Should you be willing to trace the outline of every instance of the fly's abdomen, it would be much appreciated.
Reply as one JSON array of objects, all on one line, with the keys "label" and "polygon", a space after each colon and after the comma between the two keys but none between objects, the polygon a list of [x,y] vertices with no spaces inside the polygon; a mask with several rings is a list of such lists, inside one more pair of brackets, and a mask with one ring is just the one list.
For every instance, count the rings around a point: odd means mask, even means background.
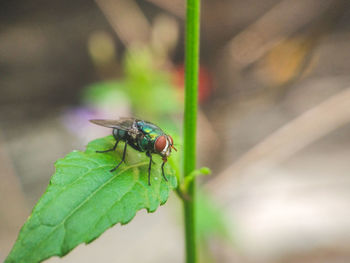
[{"label": "fly's abdomen", "polygon": [[127,134],[127,132],[126,131],[114,128],[113,131],[113,135],[116,140],[121,140],[125,141]]}]

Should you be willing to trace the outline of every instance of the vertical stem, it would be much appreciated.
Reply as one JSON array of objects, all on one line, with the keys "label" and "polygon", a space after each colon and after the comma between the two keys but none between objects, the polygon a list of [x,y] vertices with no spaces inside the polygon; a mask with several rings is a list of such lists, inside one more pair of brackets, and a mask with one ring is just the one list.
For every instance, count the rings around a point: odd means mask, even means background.
[{"label": "vertical stem", "polygon": [[[185,55],[185,100],[184,123],[184,176],[188,176],[196,168],[196,134],[197,112],[198,81],[199,53],[200,0],[187,0],[186,15]],[[189,184],[187,195],[191,198],[184,201],[185,240],[186,246],[186,263],[194,263],[197,261],[196,230],[195,215],[196,193],[196,184],[195,179]]]}]

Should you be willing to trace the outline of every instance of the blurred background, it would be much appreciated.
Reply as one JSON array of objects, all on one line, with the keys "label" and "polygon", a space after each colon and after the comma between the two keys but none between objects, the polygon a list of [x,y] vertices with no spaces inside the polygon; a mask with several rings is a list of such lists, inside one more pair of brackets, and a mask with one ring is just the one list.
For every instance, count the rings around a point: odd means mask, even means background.
[{"label": "blurred background", "polygon": [[[350,51],[350,2],[345,0],[202,0],[200,85],[199,90],[198,153],[198,167],[205,165],[213,170],[212,176],[203,177],[200,210],[200,262],[280,263],[350,262]],[[32,207],[44,192],[54,171],[54,161],[75,149],[83,150],[89,140],[109,134],[110,130],[91,125],[88,120],[92,118],[116,119],[122,116],[136,116],[156,123],[170,133],[181,135],[183,99],[184,55],[184,0],[79,0],[42,1],[14,0],[0,3],[0,261],[4,260]],[[181,203],[173,193],[168,203],[153,214],[140,211],[132,222],[125,226],[116,225],[90,245],[80,245],[63,259],[51,258],[45,262],[183,262],[183,236]]]}]

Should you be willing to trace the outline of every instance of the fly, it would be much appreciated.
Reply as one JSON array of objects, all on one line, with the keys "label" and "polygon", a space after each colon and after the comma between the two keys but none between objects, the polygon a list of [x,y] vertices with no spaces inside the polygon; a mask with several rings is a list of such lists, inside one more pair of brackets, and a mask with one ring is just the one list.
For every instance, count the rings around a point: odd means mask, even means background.
[{"label": "fly", "polygon": [[171,149],[177,150],[173,145],[173,140],[171,136],[166,134],[156,125],[150,122],[133,118],[121,118],[118,120],[112,120],[94,119],[89,121],[100,126],[111,128],[113,129],[112,134],[116,141],[113,148],[101,151],[95,151],[98,153],[104,153],[116,150],[117,146],[120,141],[124,141],[125,144],[121,161],[109,172],[114,172],[125,160],[126,150],[128,145],[140,152],[145,152],[147,157],[149,157],[148,178],[148,184],[151,185],[150,178],[152,161],[152,154],[159,154],[162,158],[163,162],[161,166],[163,178],[168,181],[164,173],[164,166],[171,153]]}]

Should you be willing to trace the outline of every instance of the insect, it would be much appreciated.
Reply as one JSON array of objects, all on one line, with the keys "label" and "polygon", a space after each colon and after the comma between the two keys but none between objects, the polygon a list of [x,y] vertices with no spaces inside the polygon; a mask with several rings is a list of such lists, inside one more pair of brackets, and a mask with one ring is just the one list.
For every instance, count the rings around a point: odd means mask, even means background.
[{"label": "insect", "polygon": [[163,162],[161,166],[163,178],[168,181],[164,173],[164,166],[171,153],[171,149],[177,151],[173,144],[173,140],[171,136],[166,134],[156,125],[150,122],[133,118],[121,118],[118,120],[112,120],[94,119],[89,121],[100,126],[111,128],[113,129],[112,133],[116,141],[113,148],[101,151],[97,151],[97,153],[104,153],[114,151],[120,141],[124,141],[125,144],[121,161],[110,171],[113,172],[125,161],[126,150],[128,145],[140,152],[145,152],[149,158],[148,177],[148,184],[151,185],[150,178],[152,161],[152,154],[159,154],[162,158]]}]

